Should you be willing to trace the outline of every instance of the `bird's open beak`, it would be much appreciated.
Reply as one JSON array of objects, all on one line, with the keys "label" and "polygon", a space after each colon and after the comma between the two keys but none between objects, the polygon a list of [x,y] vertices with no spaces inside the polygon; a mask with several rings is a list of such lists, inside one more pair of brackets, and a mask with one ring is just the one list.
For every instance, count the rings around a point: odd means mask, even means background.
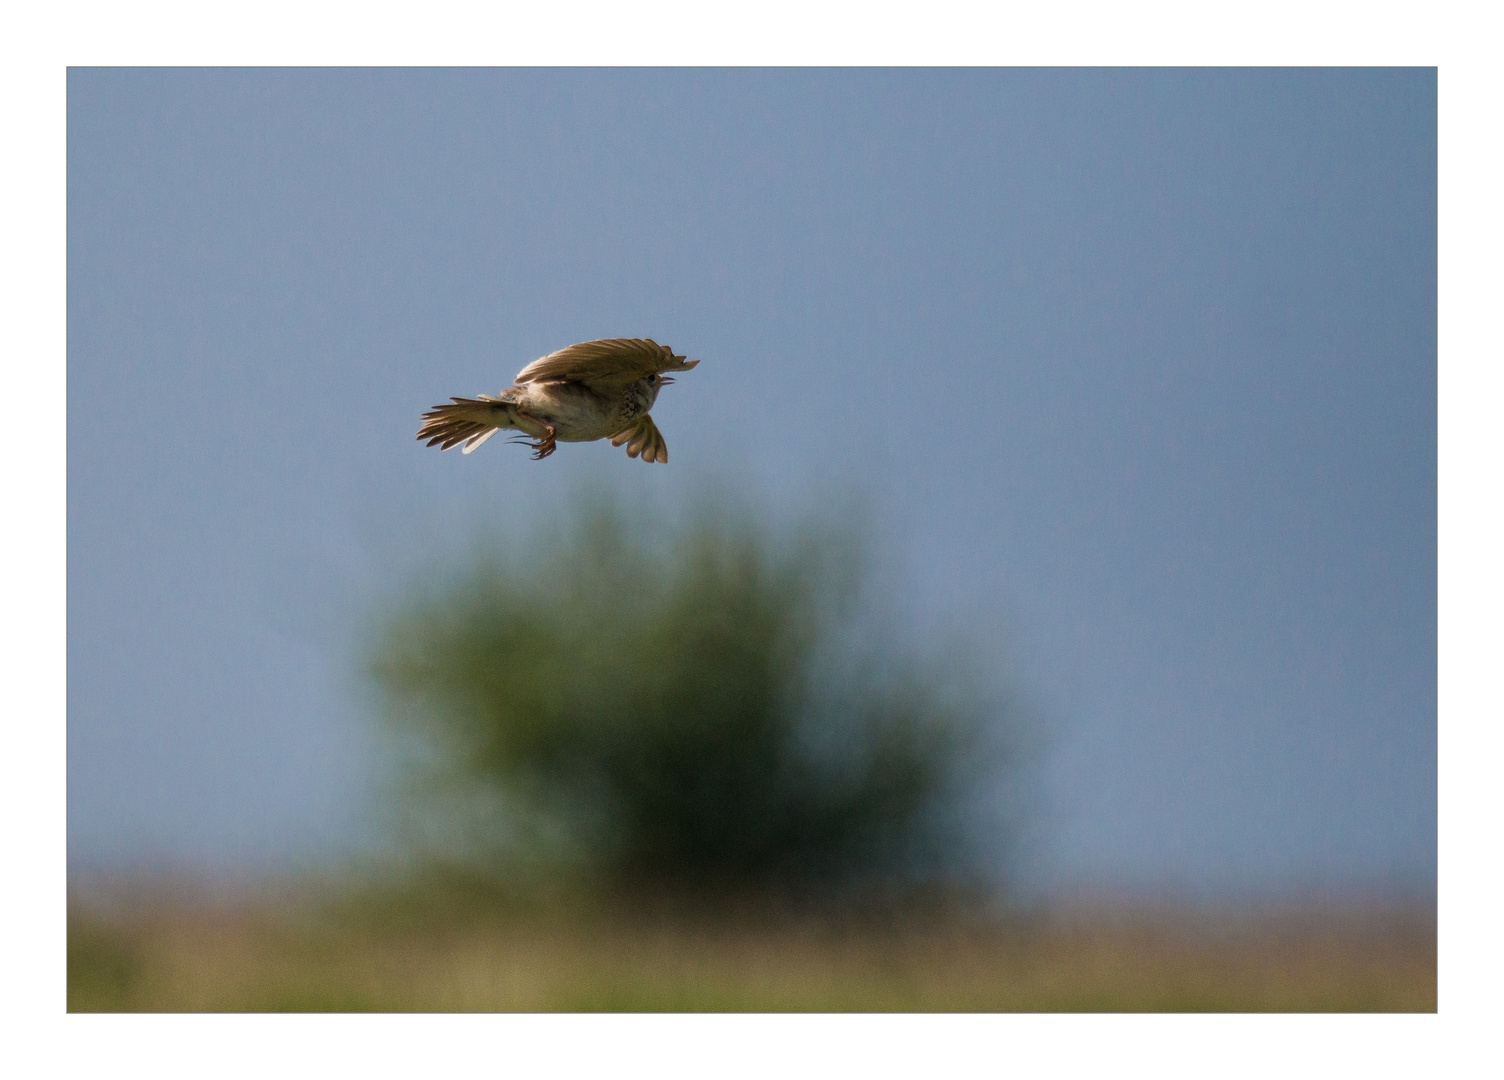
[{"label": "bird's open beak", "polygon": [[659,386],[670,384],[676,381],[675,379],[666,375],[661,375],[659,381]]}]

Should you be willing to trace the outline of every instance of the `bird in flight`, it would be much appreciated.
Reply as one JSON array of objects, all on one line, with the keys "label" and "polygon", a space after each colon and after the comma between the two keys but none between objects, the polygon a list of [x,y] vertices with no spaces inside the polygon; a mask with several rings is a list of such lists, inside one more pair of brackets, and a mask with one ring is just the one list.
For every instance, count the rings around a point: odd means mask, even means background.
[{"label": "bird in flight", "polygon": [[426,412],[416,438],[445,450],[463,442],[462,453],[469,454],[502,428],[522,432],[519,440],[531,446],[533,460],[543,460],[555,451],[557,442],[586,442],[608,437],[614,447],[625,443],[628,456],[650,462],[667,463],[666,443],[649,415],[661,388],[675,380],[664,373],[688,370],[700,362],[674,354],[672,349],[648,339],[613,338],[578,343],[545,356],[524,367],[497,397],[455,398]]}]

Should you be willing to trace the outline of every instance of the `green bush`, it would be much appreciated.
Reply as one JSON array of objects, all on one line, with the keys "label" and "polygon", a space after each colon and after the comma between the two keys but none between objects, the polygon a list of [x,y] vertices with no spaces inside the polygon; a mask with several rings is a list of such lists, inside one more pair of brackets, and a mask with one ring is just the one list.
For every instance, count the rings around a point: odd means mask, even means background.
[{"label": "green bush", "polygon": [[372,668],[398,730],[419,737],[410,747],[444,782],[425,786],[431,826],[451,855],[497,872],[566,868],[612,882],[723,890],[889,887],[951,878],[969,868],[965,824],[977,783],[995,772],[999,710],[954,664],[925,663],[898,646],[862,590],[861,549],[848,529],[811,526],[780,541],[746,516],[708,508],[680,527],[632,527],[612,506],[595,505],[519,561],[490,550],[451,583],[389,617],[374,649]]}]

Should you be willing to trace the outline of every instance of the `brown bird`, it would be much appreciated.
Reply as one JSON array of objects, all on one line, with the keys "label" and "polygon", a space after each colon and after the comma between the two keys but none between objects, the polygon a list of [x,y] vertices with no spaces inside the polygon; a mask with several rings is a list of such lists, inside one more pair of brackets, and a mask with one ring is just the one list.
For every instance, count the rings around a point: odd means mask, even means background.
[{"label": "brown bird", "polygon": [[648,414],[663,386],[676,381],[664,372],[689,370],[698,364],[649,339],[605,339],[578,343],[540,358],[523,368],[510,386],[494,397],[451,398],[452,404],[437,405],[425,414],[416,438],[445,450],[462,442],[467,455],[501,429],[520,430],[537,461],[554,453],[558,441],[583,442],[609,437],[614,447],[626,443],[628,456],[651,462],[667,463],[666,443]]}]

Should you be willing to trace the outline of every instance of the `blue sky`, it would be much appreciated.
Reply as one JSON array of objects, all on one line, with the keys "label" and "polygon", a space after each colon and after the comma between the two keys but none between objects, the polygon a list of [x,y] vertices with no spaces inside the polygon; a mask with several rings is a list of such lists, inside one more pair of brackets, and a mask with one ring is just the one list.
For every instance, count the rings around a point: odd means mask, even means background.
[{"label": "blue sky", "polygon": [[[664,507],[706,482],[737,482],[774,514],[791,514],[829,490],[857,490],[869,501],[894,591],[919,624],[961,625],[992,649],[1049,724],[1038,827],[1022,871],[1032,883],[1232,889],[1429,880],[1436,870],[1437,95],[1433,70],[1237,71],[198,71],[73,69],[68,84],[68,835],[74,865],[272,866],[340,851],[366,833],[374,752],[371,718],[350,658],[350,623],[408,567],[459,550],[476,522],[545,523],[571,489],[595,481]],[[674,463],[650,470],[605,445],[567,446],[541,465],[495,442],[465,459],[414,442],[418,413],[448,395],[497,390],[528,360],[578,339],[648,335],[702,360],[654,409]]]}]

